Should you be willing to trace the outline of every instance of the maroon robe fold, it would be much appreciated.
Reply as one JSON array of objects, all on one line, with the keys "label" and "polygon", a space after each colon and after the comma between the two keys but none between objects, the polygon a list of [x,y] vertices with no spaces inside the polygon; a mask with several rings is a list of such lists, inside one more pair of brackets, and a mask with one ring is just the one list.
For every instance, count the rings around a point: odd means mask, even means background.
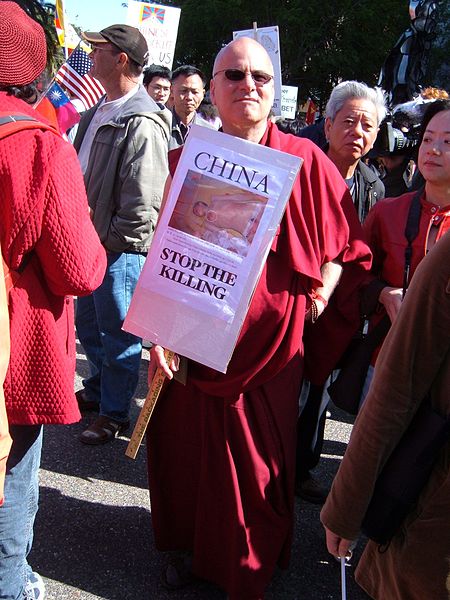
[{"label": "maroon robe fold", "polygon": [[[194,574],[216,583],[226,590],[230,598],[261,599],[277,563],[286,567],[289,556],[293,522],[295,454],[298,399],[302,376],[302,339],[305,311],[309,308],[309,291],[321,284],[320,268],[323,263],[337,258],[344,262],[367,260],[367,248],[358,254],[349,244],[349,228],[341,204],[349,189],[330,160],[310,141],[281,133],[270,123],[262,144],[303,157],[304,161],[252,300],[227,372],[223,374],[195,362],[189,361],[187,386],[172,381],[158,403],[148,430],[147,442],[152,513],[156,544],[160,550],[184,550],[192,553]],[[179,152],[169,160],[174,166]]]}]

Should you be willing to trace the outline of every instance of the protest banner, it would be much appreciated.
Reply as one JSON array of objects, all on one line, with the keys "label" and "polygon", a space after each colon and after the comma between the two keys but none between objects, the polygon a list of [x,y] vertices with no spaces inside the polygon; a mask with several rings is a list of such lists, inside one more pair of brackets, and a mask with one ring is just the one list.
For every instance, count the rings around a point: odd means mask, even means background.
[{"label": "protest banner", "polygon": [[283,85],[282,88],[281,111],[281,117],[289,119],[295,119],[296,115],[297,107],[298,87],[294,86],[287,86]]},{"label": "protest banner", "polygon": [[124,325],[124,329],[224,373],[235,346],[252,295],[279,224],[302,160],[297,157],[203,127],[193,125],[182,154]]},{"label": "protest banner", "polygon": [[275,89],[274,102],[272,108],[274,115],[281,116],[281,88],[282,84],[281,73],[281,59],[279,37],[279,30],[278,26],[258,28],[255,25],[253,29],[243,30],[233,32],[233,40],[242,37],[248,37],[254,39],[264,47],[272,61],[274,72],[274,91]]},{"label": "protest banner", "polygon": [[149,57],[147,64],[156,64],[172,68],[181,9],[173,7],[165,6],[133,0],[128,1],[127,24],[131,25],[139,29],[147,41],[149,52]]}]

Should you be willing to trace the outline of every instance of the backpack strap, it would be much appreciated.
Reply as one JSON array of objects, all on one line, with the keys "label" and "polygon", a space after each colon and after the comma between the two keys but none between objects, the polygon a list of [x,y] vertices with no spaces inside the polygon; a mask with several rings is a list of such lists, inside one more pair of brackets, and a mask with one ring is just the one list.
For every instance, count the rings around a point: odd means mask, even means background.
[{"label": "backpack strap", "polygon": [[410,279],[410,271],[412,255],[412,244],[419,232],[421,211],[421,204],[420,199],[425,189],[421,188],[415,194],[412,199],[408,214],[405,232],[405,236],[408,243],[405,252],[405,258],[403,282],[403,296],[404,298]]},{"label": "backpack strap", "polygon": [[2,112],[0,112],[0,139],[1,139],[19,131],[33,129],[48,130],[61,137],[61,136],[58,130],[49,124],[40,121],[31,116],[23,114],[13,114]]}]

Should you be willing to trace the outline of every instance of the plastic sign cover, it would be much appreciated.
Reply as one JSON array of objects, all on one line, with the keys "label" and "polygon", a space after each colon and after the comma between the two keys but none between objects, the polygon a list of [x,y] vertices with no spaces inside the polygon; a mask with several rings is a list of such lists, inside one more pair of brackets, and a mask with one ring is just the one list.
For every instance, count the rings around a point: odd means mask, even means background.
[{"label": "plastic sign cover", "polygon": [[206,128],[193,125],[182,154],[124,325],[124,329],[224,373],[233,351],[253,293],[302,162],[300,158]]}]

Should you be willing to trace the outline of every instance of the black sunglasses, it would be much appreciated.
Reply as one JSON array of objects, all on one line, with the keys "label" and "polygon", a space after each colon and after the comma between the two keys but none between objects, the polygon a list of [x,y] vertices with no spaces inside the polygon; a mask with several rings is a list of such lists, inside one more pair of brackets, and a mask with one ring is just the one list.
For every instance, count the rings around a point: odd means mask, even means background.
[{"label": "black sunglasses", "polygon": [[254,82],[258,86],[262,86],[270,82],[273,78],[273,76],[263,71],[253,71],[247,72],[237,69],[224,69],[216,72],[213,76],[213,78],[220,73],[224,73],[225,77],[230,81],[236,82],[244,80],[247,74],[250,74]]}]

